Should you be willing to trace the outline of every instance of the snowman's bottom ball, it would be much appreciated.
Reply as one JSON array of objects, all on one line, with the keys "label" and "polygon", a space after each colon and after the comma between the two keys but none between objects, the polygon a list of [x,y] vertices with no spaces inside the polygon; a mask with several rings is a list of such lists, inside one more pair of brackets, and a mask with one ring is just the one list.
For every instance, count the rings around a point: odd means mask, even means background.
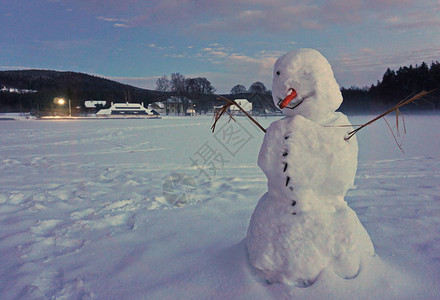
[{"label": "snowman's bottom ball", "polygon": [[280,283],[298,286],[307,286],[312,284],[324,268],[330,268],[339,276],[347,279],[356,277],[359,271],[362,255],[374,255],[373,245],[366,231],[360,222],[355,212],[347,206],[335,212],[313,212],[293,214],[287,210],[284,212],[277,207],[276,201],[265,194],[257,206],[251,218],[246,240],[250,261],[254,267],[261,271],[265,279],[271,283]]}]

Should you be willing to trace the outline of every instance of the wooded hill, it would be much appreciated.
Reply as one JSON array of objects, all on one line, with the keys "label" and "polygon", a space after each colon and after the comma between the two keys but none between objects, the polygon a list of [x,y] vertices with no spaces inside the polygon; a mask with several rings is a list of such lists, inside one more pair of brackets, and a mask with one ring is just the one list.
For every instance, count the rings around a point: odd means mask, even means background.
[{"label": "wooded hill", "polygon": [[[214,105],[220,105],[225,103],[212,93],[202,95],[189,91],[162,92],[139,88],[102,78],[81,73],[43,70],[23,70],[19,71],[0,71],[0,89],[5,88],[0,93],[0,112],[25,112],[38,110],[44,114],[52,112],[58,108],[53,102],[55,97],[70,99],[72,108],[79,107],[84,108],[84,102],[88,100],[106,100],[109,107],[110,102],[134,102],[147,104],[166,100],[172,96],[193,100],[196,105],[196,111],[203,112],[212,109]],[[248,93],[221,95],[230,99],[245,98],[250,100],[254,105],[254,109],[259,113],[277,110],[273,104],[270,93]]]},{"label": "wooded hill", "polygon": [[[146,105],[150,103],[165,100],[176,93],[149,90],[135,87],[99,77],[75,72],[64,72],[45,70],[24,70],[20,71],[0,71],[0,112],[27,111],[35,110],[46,111],[53,111],[53,98],[59,97],[71,100],[72,107],[83,107],[85,100],[105,100],[109,102],[142,102]],[[344,99],[343,103],[339,110],[346,113],[375,113],[383,111],[393,106],[400,101],[423,90],[427,91],[440,88],[440,64],[437,60],[429,66],[424,62],[420,65],[399,68],[397,71],[387,69],[383,76],[382,80],[368,88],[362,88],[354,87],[341,89]],[[250,99],[258,109],[258,111],[272,111],[276,109],[272,103],[270,94],[264,93],[245,93],[241,94],[221,95],[230,99],[235,99],[239,97]],[[404,107],[403,110],[429,111],[440,111],[440,91],[437,90],[423,100],[419,100]],[[202,111],[219,103],[215,94],[205,95],[199,99],[194,98]],[[12,91],[7,88],[17,89]],[[191,98],[189,94],[184,96]]]},{"label": "wooded hill", "polygon": [[[0,111],[30,111],[37,108],[42,111],[51,109],[55,97],[70,99],[72,107],[83,106],[85,100],[102,100],[118,102],[126,101],[147,103],[165,100],[169,96],[165,93],[138,88],[103,78],[86,74],[73,72],[63,72],[47,70],[22,70],[18,71],[0,71],[0,89],[5,88],[7,89],[0,92]],[[14,88],[14,91],[7,91],[8,88]]]}]

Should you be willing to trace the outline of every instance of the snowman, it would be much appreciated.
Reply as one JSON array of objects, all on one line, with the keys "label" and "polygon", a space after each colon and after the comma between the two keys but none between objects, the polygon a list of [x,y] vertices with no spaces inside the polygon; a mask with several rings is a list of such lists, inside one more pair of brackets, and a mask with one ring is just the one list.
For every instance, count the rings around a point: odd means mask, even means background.
[{"label": "snowman", "polygon": [[348,279],[356,277],[367,258],[374,255],[374,247],[368,234],[360,222],[356,214],[344,200],[347,190],[353,186],[357,165],[358,146],[355,137],[346,140],[347,133],[352,129],[346,115],[335,111],[342,102],[342,96],[329,63],[318,51],[311,49],[301,49],[286,54],[278,59],[274,66],[273,83],[273,101],[283,111],[285,118],[272,123],[267,130],[258,158],[258,164],[268,178],[268,190],[259,201],[251,218],[246,239],[250,262],[269,283],[279,283],[304,287],[312,285],[323,270],[331,270],[342,278]]}]

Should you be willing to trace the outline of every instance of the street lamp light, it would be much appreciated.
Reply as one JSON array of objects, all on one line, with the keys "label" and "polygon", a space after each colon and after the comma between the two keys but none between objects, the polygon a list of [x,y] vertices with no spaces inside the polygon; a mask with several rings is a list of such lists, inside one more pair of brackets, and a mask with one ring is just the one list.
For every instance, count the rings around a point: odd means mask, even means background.
[{"label": "street lamp light", "polygon": [[[62,98],[56,97],[54,100],[55,103],[59,105],[64,105],[66,102],[66,100]],[[71,101],[72,100],[68,99],[68,105],[69,113],[69,117],[71,117]]]}]

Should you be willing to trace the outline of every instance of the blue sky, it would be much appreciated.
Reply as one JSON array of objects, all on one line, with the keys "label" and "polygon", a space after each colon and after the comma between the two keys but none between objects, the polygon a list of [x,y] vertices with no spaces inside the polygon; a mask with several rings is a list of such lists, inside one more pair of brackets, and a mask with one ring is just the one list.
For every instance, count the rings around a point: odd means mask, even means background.
[{"label": "blue sky", "polygon": [[0,70],[35,68],[84,72],[154,90],[157,77],[177,72],[187,77],[206,77],[220,93],[228,92],[236,84],[242,84],[247,87],[255,81],[262,81],[270,90],[273,64],[279,56],[291,50],[304,47],[317,49],[327,57],[341,86],[368,86],[380,79],[387,67],[396,68],[400,66],[440,60],[440,1],[386,0],[381,1],[343,0],[319,1],[271,0],[150,0],[146,1],[132,0],[119,1],[113,0],[0,0]]}]

